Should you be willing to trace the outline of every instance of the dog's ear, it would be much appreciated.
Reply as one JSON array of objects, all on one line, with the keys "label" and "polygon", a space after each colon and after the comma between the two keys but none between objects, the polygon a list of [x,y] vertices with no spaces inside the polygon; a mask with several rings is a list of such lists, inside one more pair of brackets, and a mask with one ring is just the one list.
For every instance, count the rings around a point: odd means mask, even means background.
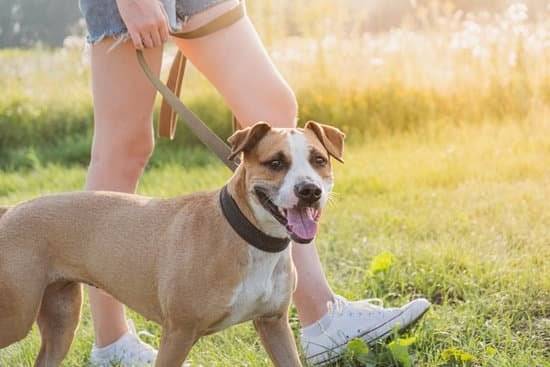
[{"label": "dog's ear", "polygon": [[239,154],[250,150],[270,131],[271,127],[268,123],[264,122],[257,122],[257,123],[249,127],[237,131],[227,139],[230,144],[232,149],[229,158],[230,160],[235,158]]},{"label": "dog's ear", "polygon": [[318,123],[314,121],[308,121],[305,125],[304,129],[308,129],[312,130],[323,145],[327,150],[329,154],[339,161],[343,163],[344,141],[345,135],[342,131],[337,128],[330,126]]}]

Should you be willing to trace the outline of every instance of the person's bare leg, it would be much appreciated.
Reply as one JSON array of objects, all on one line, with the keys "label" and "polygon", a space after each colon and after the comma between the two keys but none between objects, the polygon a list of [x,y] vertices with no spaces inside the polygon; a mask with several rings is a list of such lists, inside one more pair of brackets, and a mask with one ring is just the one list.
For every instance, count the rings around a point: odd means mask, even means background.
[{"label": "person's bare leg", "polygon": [[[103,190],[133,193],[136,189],[138,181],[153,149],[154,141],[151,119],[154,101],[155,91],[144,75],[136,60],[134,46],[129,42],[122,43],[111,50],[114,40],[107,38],[91,47],[92,88],[94,103],[94,132],[92,156],[88,172],[86,186],[86,190]],[[128,331],[123,305],[101,290],[89,287],[89,297],[97,346],[102,347],[113,343]],[[163,49],[146,49],[144,52],[151,68],[159,73]]]},{"label": "person's bare leg", "polygon": [[309,245],[293,244],[292,251],[293,260],[295,264],[297,273],[298,281],[296,290],[293,295],[293,301],[297,309],[300,322],[303,327],[313,324],[326,314],[328,310],[328,303],[334,301],[334,295],[328,283],[318,255],[316,246],[313,243]]},{"label": "person's bare leg", "polygon": [[[223,96],[229,106],[238,119],[241,125],[246,126],[262,120],[267,121],[275,127],[294,127],[296,123],[297,106],[294,94],[271,61],[249,18],[245,17],[230,27],[201,38],[191,40],[173,39],[190,60],[215,86]],[[294,299],[302,325],[307,326],[322,317],[327,312],[327,302],[333,300],[333,295],[323,271],[314,245],[293,245],[293,257],[298,277],[298,284]],[[223,3],[190,18],[183,29],[188,31],[198,27],[237,5],[237,0]]]}]

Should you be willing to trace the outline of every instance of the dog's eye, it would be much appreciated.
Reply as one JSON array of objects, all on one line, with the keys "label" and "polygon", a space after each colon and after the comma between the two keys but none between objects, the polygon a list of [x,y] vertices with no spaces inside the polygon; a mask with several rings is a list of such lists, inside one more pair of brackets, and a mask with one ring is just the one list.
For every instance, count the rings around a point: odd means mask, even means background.
[{"label": "dog's eye", "polygon": [[283,169],[284,167],[284,163],[282,160],[276,159],[275,160],[269,161],[268,164],[269,168],[270,168],[277,171]]},{"label": "dog's eye", "polygon": [[314,158],[314,161],[317,166],[324,166],[328,163],[327,159],[321,156],[318,156]]}]

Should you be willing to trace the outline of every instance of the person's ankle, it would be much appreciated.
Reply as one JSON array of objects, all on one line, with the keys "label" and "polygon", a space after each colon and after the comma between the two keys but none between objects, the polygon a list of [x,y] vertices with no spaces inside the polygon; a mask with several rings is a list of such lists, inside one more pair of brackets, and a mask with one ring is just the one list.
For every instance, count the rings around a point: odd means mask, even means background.
[{"label": "person's ankle", "polygon": [[304,328],[314,324],[328,314],[328,304],[334,300],[334,294],[327,298],[322,300],[318,300],[314,302],[309,302],[307,305],[303,304],[298,305],[297,302],[295,302],[300,323],[301,327]]},{"label": "person's ankle", "polygon": [[114,328],[110,328],[107,330],[103,330],[100,332],[96,332],[95,337],[95,344],[97,348],[103,348],[111,345],[122,338],[125,334],[129,332],[128,326],[126,325],[120,327]]}]

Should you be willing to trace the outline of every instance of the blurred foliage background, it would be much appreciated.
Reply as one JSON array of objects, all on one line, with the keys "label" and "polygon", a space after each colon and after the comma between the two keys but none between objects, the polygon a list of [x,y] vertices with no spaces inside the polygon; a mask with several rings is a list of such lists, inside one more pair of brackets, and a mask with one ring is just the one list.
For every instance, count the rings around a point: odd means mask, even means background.
[{"label": "blurred foliage background", "polygon": [[[402,24],[404,20],[415,23],[415,13],[424,8],[436,6],[448,12],[458,9],[468,12],[475,11],[501,11],[511,4],[509,0],[485,0],[481,1],[463,0],[434,1],[430,0],[396,0],[392,1],[376,0],[343,0],[339,1],[315,0],[283,0],[281,1],[248,1],[247,5],[250,12],[257,21],[257,26],[262,32],[267,42],[274,37],[319,35],[321,33],[332,33],[337,30],[347,33],[351,31],[360,32],[384,31]],[[82,34],[84,30],[76,0],[0,0],[0,47],[27,47],[39,44],[56,47],[62,45],[65,37],[71,34]],[[528,0],[523,2],[530,10],[529,16],[533,19],[542,19],[547,16],[546,9],[549,2],[542,0]]]},{"label": "blurred foliage background", "polygon": [[[513,2],[501,0],[485,1],[370,1],[287,0],[283,1],[248,1],[249,13],[276,64],[296,92],[300,106],[300,122],[313,119],[338,125],[348,133],[351,143],[362,143],[371,136],[452,125],[512,122],[523,124],[547,120],[550,102],[550,3],[539,0]],[[0,4],[0,71],[0,86],[4,92],[0,100],[0,169],[15,169],[50,163],[87,165],[89,158],[93,116],[89,82],[89,62],[85,44],[85,25],[80,17],[76,1],[2,0]],[[230,114],[219,95],[200,75],[192,70],[185,81],[184,100],[222,136],[230,134]],[[167,160],[181,161],[180,146],[195,146],[197,142],[182,125],[173,144],[161,141],[150,165]],[[175,50],[169,45],[166,50],[164,71]]]}]

